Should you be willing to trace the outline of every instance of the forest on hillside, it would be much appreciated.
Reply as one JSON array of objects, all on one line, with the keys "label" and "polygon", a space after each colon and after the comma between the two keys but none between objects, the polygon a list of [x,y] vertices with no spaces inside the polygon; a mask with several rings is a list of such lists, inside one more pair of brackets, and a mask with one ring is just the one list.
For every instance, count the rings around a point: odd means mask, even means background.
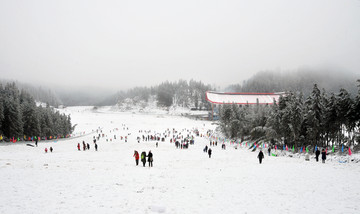
[{"label": "forest on hillside", "polygon": [[200,81],[190,80],[189,82],[185,80],[180,80],[176,82],[172,82],[166,81],[154,87],[138,87],[131,89],[127,91],[123,91],[119,92],[117,97],[118,101],[117,102],[120,107],[124,104],[129,105],[134,105],[143,104],[144,108],[150,100],[155,100],[158,107],[169,107],[173,105],[183,107],[199,110],[209,109],[209,104],[206,100],[205,92],[212,90],[212,87],[203,83]]},{"label": "forest on hillside", "polygon": [[309,145],[313,149],[317,146],[338,146],[343,145],[348,146],[359,145],[360,139],[360,80],[358,80],[358,89],[357,93],[352,95],[346,89],[342,88],[336,93],[328,93],[324,90],[320,90],[316,84],[313,85],[311,93],[305,97],[302,92],[294,91],[287,92],[286,96],[280,97],[279,102],[272,105],[244,105],[240,106],[235,104],[229,105],[222,105],[220,108],[220,126],[221,132],[228,138],[235,139],[269,142],[273,145],[285,145],[296,148],[302,148]]},{"label": "forest on hillside", "polygon": [[73,130],[71,123],[71,119],[69,115],[61,114],[53,109],[49,104],[45,107],[37,106],[34,97],[30,93],[23,89],[20,92],[15,83],[7,83],[4,87],[0,83],[0,140],[6,140],[4,141],[15,140],[15,141],[22,140],[34,140],[39,138],[60,137],[64,137],[70,134]]}]

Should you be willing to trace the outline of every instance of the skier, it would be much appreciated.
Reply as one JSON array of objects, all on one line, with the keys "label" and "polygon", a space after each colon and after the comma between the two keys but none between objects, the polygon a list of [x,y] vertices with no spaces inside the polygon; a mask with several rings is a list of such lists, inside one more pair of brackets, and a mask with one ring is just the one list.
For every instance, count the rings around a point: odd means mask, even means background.
[{"label": "skier", "polygon": [[323,148],[321,153],[322,155],[322,163],[325,163],[326,158],[326,154],[327,155],[325,150]]},{"label": "skier", "polygon": [[211,158],[212,151],[210,147],[208,151],[209,158]]},{"label": "skier", "polygon": [[146,161],[146,152],[143,151],[141,154],[141,162],[143,163],[143,167],[145,167]]},{"label": "skier", "polygon": [[263,157],[264,159],[264,155],[261,148],[260,151],[257,157],[259,158],[259,162],[261,165],[262,162]]},{"label": "skier", "polygon": [[95,150],[97,151],[98,146],[95,142]]},{"label": "skier", "polygon": [[53,149],[54,148],[50,147],[50,151],[52,154]]},{"label": "skier", "polygon": [[148,157],[149,167],[153,167],[153,154],[151,153],[151,149],[148,154]]},{"label": "skier", "polygon": [[139,154],[135,149],[133,157],[135,157],[136,165],[137,166],[138,166],[139,160]]},{"label": "skier", "polygon": [[317,147],[316,153],[315,151],[316,156],[316,160],[318,163],[320,152],[318,148]]},{"label": "skier", "polygon": [[80,150],[80,144],[79,142],[77,146],[78,150],[79,152]]}]

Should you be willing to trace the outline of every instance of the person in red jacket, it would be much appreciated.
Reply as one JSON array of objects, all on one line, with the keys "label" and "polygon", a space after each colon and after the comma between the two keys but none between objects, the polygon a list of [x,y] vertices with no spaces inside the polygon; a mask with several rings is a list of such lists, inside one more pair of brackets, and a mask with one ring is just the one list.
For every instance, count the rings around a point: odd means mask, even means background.
[{"label": "person in red jacket", "polygon": [[77,146],[78,150],[79,152],[80,150],[80,144],[79,142]]},{"label": "person in red jacket", "polygon": [[139,154],[135,149],[133,157],[135,157],[136,165],[137,166],[139,162]]}]

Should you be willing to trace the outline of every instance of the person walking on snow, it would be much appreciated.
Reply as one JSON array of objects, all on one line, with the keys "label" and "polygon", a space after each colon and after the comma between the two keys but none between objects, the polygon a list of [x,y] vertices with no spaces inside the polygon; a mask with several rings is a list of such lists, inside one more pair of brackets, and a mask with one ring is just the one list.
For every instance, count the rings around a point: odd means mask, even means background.
[{"label": "person walking on snow", "polygon": [[322,163],[325,163],[327,153],[326,155],[326,153],[325,149],[322,149],[322,153],[321,151],[322,157]]},{"label": "person walking on snow", "polygon": [[153,155],[151,151],[151,149],[148,154],[148,157],[149,167],[153,167]]},{"label": "person walking on snow", "polygon": [[137,166],[138,166],[139,160],[139,154],[135,149],[133,157],[135,157],[136,165]]},{"label": "person walking on snow", "polygon": [[257,157],[259,158],[259,162],[261,165],[262,161],[263,157],[264,159],[264,155],[261,149],[260,150],[260,151]]},{"label": "person walking on snow", "polygon": [[317,149],[315,153],[316,157],[316,160],[318,163],[319,159],[320,152],[318,148]]},{"label": "person walking on snow", "polygon": [[77,146],[78,150],[79,152],[80,150],[80,144],[79,142]]},{"label": "person walking on snow", "polygon": [[143,151],[141,154],[141,162],[143,163],[143,167],[145,167],[146,161],[146,152]]},{"label": "person walking on snow", "polygon": [[212,151],[210,147],[208,150],[209,159],[210,158],[211,158]]}]

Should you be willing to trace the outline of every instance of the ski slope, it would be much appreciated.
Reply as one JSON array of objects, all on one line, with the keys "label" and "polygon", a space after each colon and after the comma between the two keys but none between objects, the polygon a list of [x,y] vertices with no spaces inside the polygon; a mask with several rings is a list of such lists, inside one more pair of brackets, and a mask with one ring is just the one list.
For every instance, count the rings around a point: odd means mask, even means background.
[{"label": "ski slope", "polygon": [[[0,145],[0,213],[180,213],[332,213],[360,213],[360,165],[352,163],[343,164],[329,160],[324,164],[315,161],[305,162],[303,158],[269,157],[266,153],[262,165],[258,163],[257,152],[251,152],[245,148],[234,149],[233,145],[227,144],[226,150],[221,150],[221,144],[212,148],[213,154],[211,158],[202,150],[209,140],[202,137],[195,137],[195,145],[190,145],[188,149],[176,149],[167,137],[165,142],[159,142],[159,148],[155,146],[156,141],[142,141],[138,143],[136,138],[143,135],[138,130],[149,130],[153,133],[161,133],[168,129],[184,133],[196,127],[204,135],[208,129],[212,130],[216,127],[207,121],[199,121],[163,114],[139,114],[114,112],[107,109],[94,110],[90,107],[73,107],[60,110],[67,114],[71,114],[72,124],[77,124],[75,133],[85,133],[85,135],[70,139],[55,141],[40,142],[38,147],[31,147],[24,144]],[[154,155],[154,167],[135,166],[133,155],[134,149],[139,152],[151,150]],[[100,126],[105,136],[97,142],[99,149],[95,152],[92,140]],[[90,144],[90,151],[77,151],[77,145],[83,141]],[[45,153],[44,148],[54,147],[54,153]],[[121,140],[119,136],[128,136],[128,141]]]}]

